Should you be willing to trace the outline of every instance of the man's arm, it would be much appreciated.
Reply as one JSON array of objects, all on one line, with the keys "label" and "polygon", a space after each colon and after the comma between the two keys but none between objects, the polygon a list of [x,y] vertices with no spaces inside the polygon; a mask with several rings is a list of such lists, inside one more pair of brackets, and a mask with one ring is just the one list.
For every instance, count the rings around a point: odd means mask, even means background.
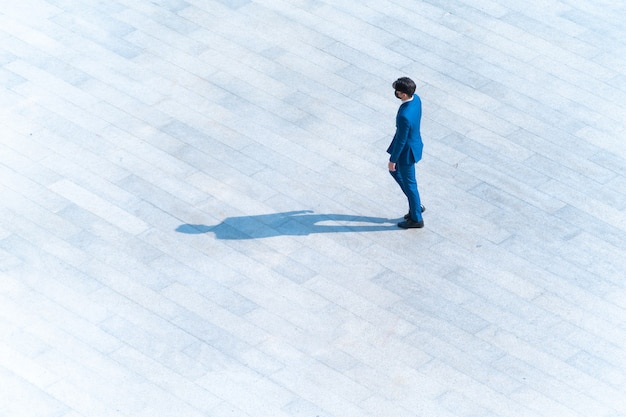
[{"label": "man's arm", "polygon": [[409,128],[409,122],[407,118],[402,115],[398,115],[396,124],[397,126],[394,142],[394,146],[391,152],[389,162],[395,164],[398,160],[402,151],[406,145],[408,140]]}]

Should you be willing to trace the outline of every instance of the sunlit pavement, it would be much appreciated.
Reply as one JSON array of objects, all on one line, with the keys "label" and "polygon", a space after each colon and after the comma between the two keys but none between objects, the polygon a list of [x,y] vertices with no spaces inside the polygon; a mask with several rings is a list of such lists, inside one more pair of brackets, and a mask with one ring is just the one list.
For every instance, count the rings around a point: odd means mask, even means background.
[{"label": "sunlit pavement", "polygon": [[[226,417],[626,417],[626,5],[619,1],[319,0],[3,0],[0,13],[0,417]],[[402,230],[395,225],[407,211],[406,201],[387,170],[387,148],[394,131],[397,106],[390,83],[401,75],[415,79],[423,105],[424,159],[416,166],[425,219],[424,229]]]}]

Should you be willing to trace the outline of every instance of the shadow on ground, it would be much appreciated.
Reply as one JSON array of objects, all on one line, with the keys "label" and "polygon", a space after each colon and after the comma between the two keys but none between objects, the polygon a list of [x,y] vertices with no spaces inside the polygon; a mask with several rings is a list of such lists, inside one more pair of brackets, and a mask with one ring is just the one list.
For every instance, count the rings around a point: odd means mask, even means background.
[{"label": "shadow on ground", "polygon": [[302,210],[269,214],[225,218],[221,223],[213,226],[205,225],[183,224],[176,228],[176,232],[188,234],[200,234],[212,232],[219,239],[256,239],[287,235],[300,236],[318,233],[332,233],[365,232],[392,230],[398,230],[395,220],[385,218],[336,214],[315,214],[310,210]]}]

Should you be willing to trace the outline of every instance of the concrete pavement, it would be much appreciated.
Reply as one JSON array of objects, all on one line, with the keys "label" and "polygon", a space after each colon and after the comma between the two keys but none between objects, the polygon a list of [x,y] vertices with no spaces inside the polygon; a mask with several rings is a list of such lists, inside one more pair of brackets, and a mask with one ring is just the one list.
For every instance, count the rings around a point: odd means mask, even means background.
[{"label": "concrete pavement", "polygon": [[[88,416],[335,417],[626,417],[626,6],[617,1],[561,0],[514,2],[450,0],[153,0],[32,0],[4,1],[0,12],[0,417],[69,417]],[[408,208],[386,168],[386,148],[392,136],[397,105],[390,82],[404,75],[414,78],[423,102],[424,159],[416,166],[422,200],[427,207],[424,229],[405,231],[394,226]]]}]

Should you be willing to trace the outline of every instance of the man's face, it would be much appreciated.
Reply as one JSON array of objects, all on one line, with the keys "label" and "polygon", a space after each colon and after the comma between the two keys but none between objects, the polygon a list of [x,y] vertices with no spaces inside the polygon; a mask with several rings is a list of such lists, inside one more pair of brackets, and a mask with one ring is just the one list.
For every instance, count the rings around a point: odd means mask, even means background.
[{"label": "man's face", "polygon": [[401,95],[400,97],[401,92],[397,90],[396,89],[394,93],[396,97],[396,98],[401,99]]},{"label": "man's face", "polygon": [[407,94],[402,92],[398,90],[395,90],[395,93],[394,93],[396,97],[397,98],[401,100],[405,100],[409,97],[408,96]]}]

